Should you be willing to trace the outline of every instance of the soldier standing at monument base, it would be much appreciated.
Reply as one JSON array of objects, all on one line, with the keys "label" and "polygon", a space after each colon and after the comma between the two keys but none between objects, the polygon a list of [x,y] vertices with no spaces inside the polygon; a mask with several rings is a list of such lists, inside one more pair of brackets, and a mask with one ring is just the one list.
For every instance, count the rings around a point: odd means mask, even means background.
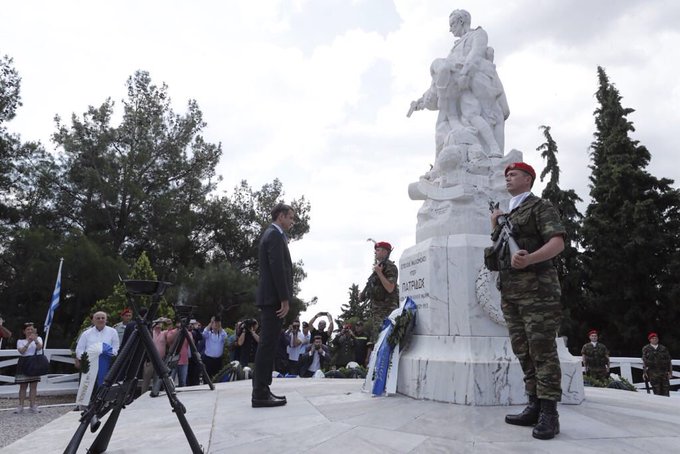
[{"label": "soldier standing at monument base", "polygon": [[519,414],[506,416],[505,421],[509,424],[525,426],[535,425],[532,436],[539,439],[550,439],[560,432],[557,404],[561,399],[561,371],[555,338],[561,319],[560,285],[555,266],[551,260],[564,250],[564,237],[566,233],[558,214],[550,202],[535,196],[530,191],[536,176],[534,169],[526,163],[518,162],[507,166],[505,170],[506,189],[512,197],[510,201],[510,213],[506,214],[495,208],[491,215],[492,239],[496,240],[502,233],[504,221],[512,223],[512,235],[519,249],[510,254],[510,243],[507,239],[500,250],[493,247],[485,249],[485,264],[491,271],[499,271],[499,288],[501,292],[501,306],[508,328],[513,352],[517,357],[524,373],[525,388],[530,404]]},{"label": "soldier standing at monument base", "polygon": [[670,379],[672,376],[672,358],[667,348],[659,343],[659,339],[657,333],[651,332],[648,336],[649,344],[645,345],[642,350],[643,370],[643,376],[645,380],[650,382],[655,395],[669,396],[670,388]]},{"label": "soldier standing at monument base", "polygon": [[605,345],[598,341],[598,332],[595,330],[590,330],[588,334],[590,342],[586,343],[582,348],[581,353],[583,365],[585,366],[585,374],[597,380],[606,380],[609,376],[609,371],[610,363],[608,350]]},{"label": "soldier standing at monument base", "polygon": [[378,337],[383,320],[395,309],[399,306],[398,269],[394,262],[388,259],[393,248],[389,242],[377,242],[374,247],[375,253],[375,265],[365,287],[359,295],[359,300],[362,301],[370,300],[371,334],[374,341]]}]

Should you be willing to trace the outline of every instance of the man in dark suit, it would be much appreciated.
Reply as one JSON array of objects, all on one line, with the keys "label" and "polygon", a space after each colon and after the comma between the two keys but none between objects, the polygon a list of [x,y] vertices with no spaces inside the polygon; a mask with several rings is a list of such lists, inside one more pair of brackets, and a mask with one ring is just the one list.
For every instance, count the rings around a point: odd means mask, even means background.
[{"label": "man in dark suit", "polygon": [[259,279],[257,292],[256,303],[260,310],[260,340],[255,359],[255,369],[253,377],[252,407],[269,407],[286,405],[286,396],[277,396],[271,393],[270,388],[274,361],[277,349],[277,343],[282,327],[282,320],[289,311],[289,302],[293,295],[293,274],[292,263],[287,244],[288,240],[285,233],[294,225],[294,210],[288,205],[279,202],[272,210],[271,214],[273,222],[265,231],[259,243]]}]

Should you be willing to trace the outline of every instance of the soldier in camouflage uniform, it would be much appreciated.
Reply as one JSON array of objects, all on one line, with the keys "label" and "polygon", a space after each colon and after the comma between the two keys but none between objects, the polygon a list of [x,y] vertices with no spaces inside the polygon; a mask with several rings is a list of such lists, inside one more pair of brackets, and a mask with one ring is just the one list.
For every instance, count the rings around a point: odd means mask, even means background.
[{"label": "soldier in camouflage uniform", "polygon": [[645,345],[642,350],[643,372],[644,379],[649,381],[655,395],[669,396],[670,388],[670,379],[672,376],[672,359],[668,349],[659,343],[658,334],[651,332],[648,336],[649,344]]},{"label": "soldier in camouflage uniform", "polygon": [[395,309],[399,306],[398,269],[394,262],[388,259],[393,247],[387,242],[377,242],[375,245],[375,264],[373,268],[373,272],[368,279],[366,286],[359,295],[359,300],[362,301],[370,300],[371,333],[373,340],[377,339],[383,320]]},{"label": "soldier in camouflage uniform", "polygon": [[608,350],[604,344],[598,342],[598,333],[595,329],[588,332],[590,342],[586,343],[581,349],[582,362],[585,367],[585,374],[597,380],[606,380],[609,376],[609,366],[610,368],[609,354]]},{"label": "soldier in camouflage uniform", "polygon": [[511,256],[507,242],[497,253],[492,247],[485,250],[485,263],[490,270],[499,272],[499,288],[501,292],[501,305],[508,328],[513,351],[517,357],[524,373],[525,388],[530,404],[519,414],[505,416],[506,423],[525,426],[535,425],[532,435],[540,439],[550,439],[559,433],[559,419],[555,404],[561,399],[561,371],[555,340],[561,317],[561,290],[556,269],[552,261],[564,248],[565,231],[558,214],[551,203],[533,195],[530,191],[536,176],[534,169],[528,164],[520,162],[508,165],[505,170],[506,189],[513,196],[510,202],[510,214],[505,214],[496,208],[492,213],[491,218],[493,230],[492,239],[497,239],[500,233],[499,216],[503,215],[513,224],[513,236],[520,249]]}]

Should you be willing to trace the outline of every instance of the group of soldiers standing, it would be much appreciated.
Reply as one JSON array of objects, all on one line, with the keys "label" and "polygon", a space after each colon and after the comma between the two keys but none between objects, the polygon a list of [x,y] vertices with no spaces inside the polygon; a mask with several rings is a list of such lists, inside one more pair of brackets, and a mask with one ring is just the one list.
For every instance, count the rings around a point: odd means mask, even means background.
[{"label": "group of soldiers standing", "polygon": [[[669,350],[664,346],[660,344],[658,334],[651,331],[648,335],[649,343],[642,348],[643,376],[649,392],[650,385],[654,395],[670,396],[670,379],[672,375],[672,360]],[[606,380],[609,376],[610,363],[608,348],[599,341],[597,330],[591,330],[588,334],[590,341],[582,347],[581,354],[586,375],[596,380]]]}]

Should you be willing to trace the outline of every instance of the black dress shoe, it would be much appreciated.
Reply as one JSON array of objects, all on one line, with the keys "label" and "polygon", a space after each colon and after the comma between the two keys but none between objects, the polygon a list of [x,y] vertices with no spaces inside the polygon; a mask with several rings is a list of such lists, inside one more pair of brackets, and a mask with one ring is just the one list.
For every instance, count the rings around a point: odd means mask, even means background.
[{"label": "black dress shoe", "polygon": [[252,398],[251,402],[253,408],[269,407],[274,407],[286,405],[287,401],[284,399],[275,398],[273,395],[271,395],[264,399],[260,399]]},{"label": "black dress shoe", "polygon": [[286,396],[280,396],[273,394],[270,390],[270,396],[274,398],[274,399],[278,399],[281,400],[286,401]]}]

